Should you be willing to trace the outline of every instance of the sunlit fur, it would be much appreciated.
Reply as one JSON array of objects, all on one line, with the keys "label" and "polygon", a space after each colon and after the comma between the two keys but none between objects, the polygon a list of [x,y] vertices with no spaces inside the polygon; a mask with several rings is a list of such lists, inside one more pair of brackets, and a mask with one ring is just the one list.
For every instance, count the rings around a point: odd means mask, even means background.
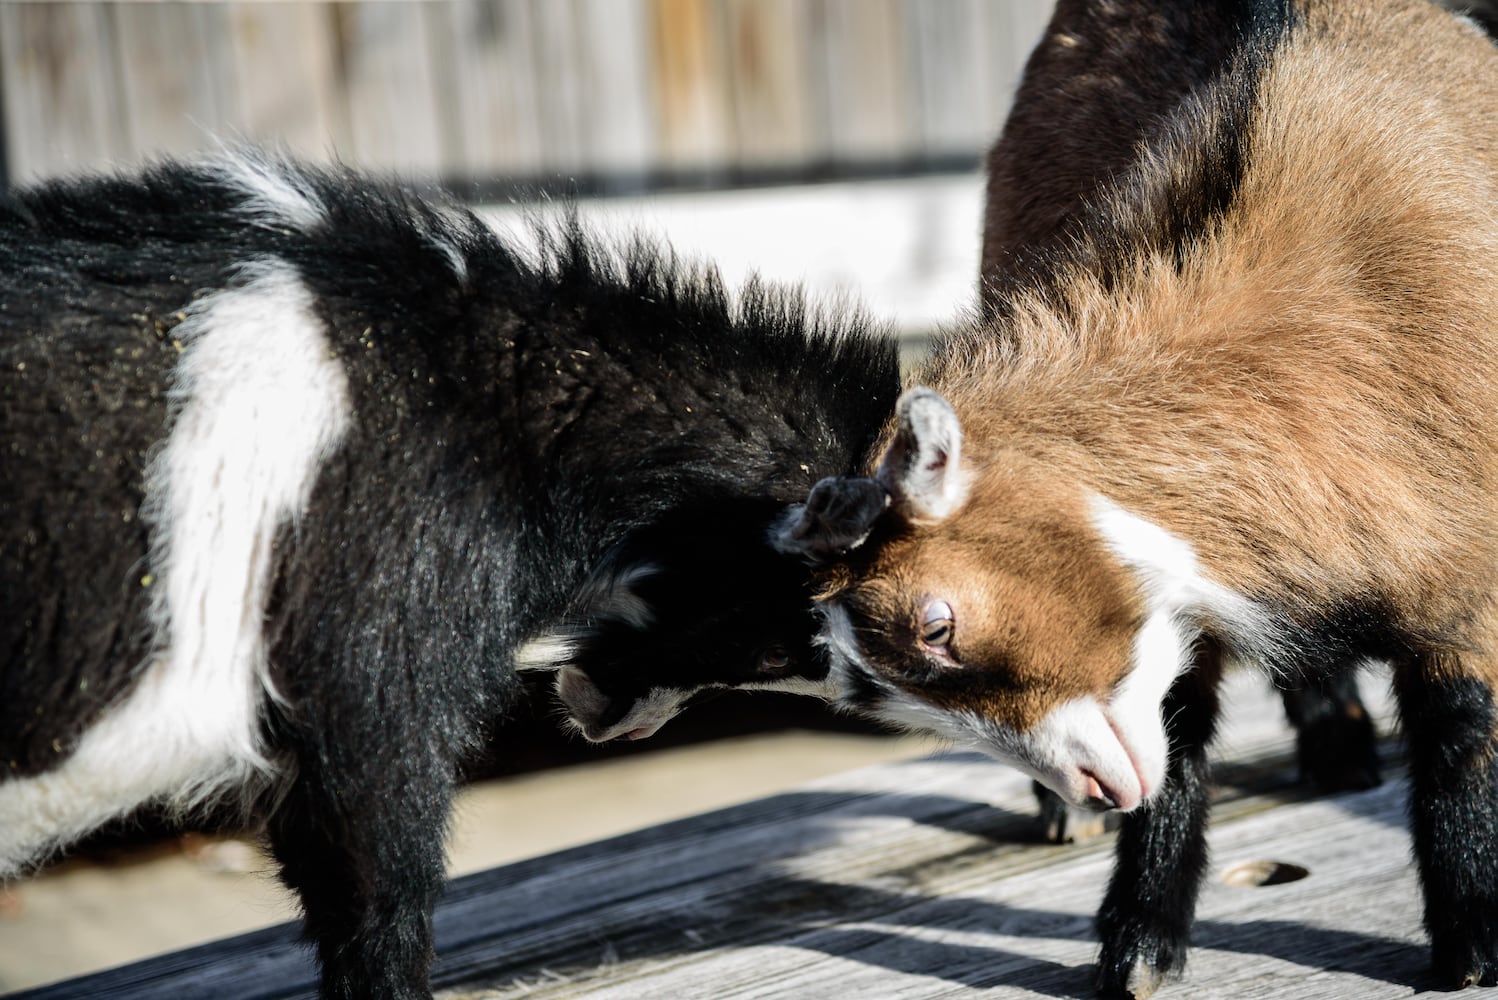
[{"label": "sunlit fur", "polygon": [[[972,497],[955,517],[889,538],[841,599],[906,627],[917,596],[971,593],[958,624],[958,648],[996,638],[1012,670],[1039,663],[1046,686],[1024,678],[999,710],[1023,726],[1070,692],[1112,690],[1132,665],[1128,636],[1144,617],[1151,576],[1121,565],[1088,509],[1093,497],[1187,543],[1204,581],[1234,615],[1223,635],[1251,649],[1311,628],[1352,600],[1389,607],[1394,629],[1442,647],[1492,638],[1485,591],[1494,549],[1492,416],[1498,297],[1477,290],[1498,287],[1498,222],[1485,145],[1466,138],[1498,132],[1498,118],[1466,74],[1436,73],[1432,54],[1490,44],[1452,31],[1449,19],[1410,8],[1390,17],[1398,27],[1327,61],[1322,47],[1293,34],[1264,73],[1253,119],[1255,158],[1222,218],[1184,243],[1184,260],[1146,250],[1099,271],[1063,263],[1053,284],[1012,294],[1005,324],[1021,336],[956,335],[916,380],[937,387],[960,416]],[[1328,31],[1361,34],[1361,13],[1341,14],[1314,7]],[[1168,147],[1135,167],[1141,176],[1174,169]],[[1431,104],[1450,122],[1410,134]],[[1126,187],[1113,195],[1117,218],[1133,212]]]},{"label": "sunlit fur", "polygon": [[[175,425],[147,475],[148,504],[141,514],[154,527],[151,559],[139,567],[140,584],[153,593],[151,652],[132,691],[85,732],[60,767],[0,785],[0,875],[14,872],[24,864],[141,804],[153,800],[185,810],[227,791],[247,801],[280,778],[280,766],[265,757],[260,733],[264,701],[274,696],[263,629],[275,534],[303,511],[318,464],[336,444],[347,422],[345,378],[332,359],[309,293],[289,267],[260,263],[245,268],[246,285],[204,298],[175,332],[185,349],[174,377]],[[220,488],[226,479],[238,484],[232,491]]]},{"label": "sunlit fur", "polygon": [[[1100,916],[1102,987],[1144,996],[1181,964],[1205,852],[1205,749],[1216,719],[1215,682],[1225,658],[1256,661],[1285,676],[1314,678],[1368,658],[1392,661],[1414,759],[1414,829],[1436,971],[1450,985],[1498,982],[1498,857],[1484,846],[1498,841],[1493,692],[1498,676],[1498,617],[1492,572],[1498,544],[1498,50],[1465,23],[1421,2],[1062,3],[1030,66],[1005,142],[1021,134],[1064,175],[1067,143],[1111,147],[1112,165],[1084,182],[1033,169],[1034,192],[1000,178],[1016,219],[1055,206],[1047,183],[1081,191],[1082,206],[1039,245],[1002,244],[1013,265],[989,275],[988,325],[953,333],[914,379],[951,405],[951,427],[921,432],[928,408],[911,392],[868,469],[896,498],[863,545],[826,574],[829,643],[850,706],[942,732],[988,733],[989,752],[1016,761],[1076,803],[1098,782],[1118,806],[1148,800],[1125,819],[1118,870]],[[947,657],[919,645],[919,611],[929,599],[950,602],[956,624]],[[951,439],[956,427],[962,445],[914,472],[888,460],[910,435]],[[1092,767],[1114,740],[1129,750],[1137,784],[1112,794]],[[1090,699],[1104,707],[1108,725],[1066,723],[1062,744],[1051,733]],[[960,474],[965,499],[948,512],[927,502]],[[1061,773],[1033,766],[1063,745]]]}]

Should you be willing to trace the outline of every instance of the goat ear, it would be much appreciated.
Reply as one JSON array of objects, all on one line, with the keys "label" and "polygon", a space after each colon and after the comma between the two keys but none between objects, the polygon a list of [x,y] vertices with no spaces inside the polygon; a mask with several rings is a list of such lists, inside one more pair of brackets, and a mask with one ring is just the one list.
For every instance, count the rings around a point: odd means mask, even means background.
[{"label": "goat ear", "polygon": [[883,487],[873,479],[846,477],[828,477],[817,482],[810,491],[806,503],[793,506],[771,526],[770,539],[772,546],[783,554],[799,556],[814,562],[823,562],[845,554],[862,543],[889,504],[889,496]]},{"label": "goat ear", "polygon": [[875,478],[890,492],[895,509],[904,517],[941,520],[956,511],[967,498],[967,475],[961,464],[962,429],[955,410],[940,394],[928,388],[917,387],[906,391],[897,402],[895,434],[880,462]]}]

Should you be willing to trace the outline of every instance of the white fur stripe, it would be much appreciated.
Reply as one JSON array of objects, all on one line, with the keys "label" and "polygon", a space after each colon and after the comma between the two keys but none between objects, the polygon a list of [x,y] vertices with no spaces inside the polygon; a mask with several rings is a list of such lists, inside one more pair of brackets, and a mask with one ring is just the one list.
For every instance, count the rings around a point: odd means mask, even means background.
[{"label": "white fur stripe", "polygon": [[514,666],[516,670],[525,671],[555,670],[571,662],[576,652],[576,642],[563,634],[555,633],[547,633],[527,641],[518,648],[514,655]]},{"label": "white fur stripe", "polygon": [[326,210],[313,192],[297,186],[298,173],[294,165],[257,151],[241,150],[215,163],[225,182],[243,192],[249,200],[245,211],[254,221],[287,226],[304,231],[314,229],[326,221]]},{"label": "white fur stripe", "polygon": [[244,272],[247,284],[200,301],[175,332],[185,346],[172,391],[174,419],[170,436],[149,472],[146,516],[153,527],[150,567],[142,570],[141,585],[152,587],[156,651],[131,692],[85,733],[75,751],[60,767],[41,775],[0,785],[0,874],[15,870],[45,852],[146,801],[159,800],[184,809],[227,789],[268,779],[272,770],[258,743],[260,708],[271,691],[263,630],[274,534],[303,510],[321,462],[338,443],[349,420],[346,376],[331,354],[310,293],[290,267],[264,262]]},{"label": "white fur stripe", "polygon": [[1092,522],[1110,551],[1134,573],[1144,591],[1151,613],[1159,612],[1198,625],[1209,625],[1213,634],[1224,642],[1231,654],[1249,661],[1272,662],[1271,652],[1282,644],[1273,617],[1254,601],[1208,578],[1200,567],[1195,551],[1187,542],[1154,523],[1129,512],[1099,494],[1091,497]]}]

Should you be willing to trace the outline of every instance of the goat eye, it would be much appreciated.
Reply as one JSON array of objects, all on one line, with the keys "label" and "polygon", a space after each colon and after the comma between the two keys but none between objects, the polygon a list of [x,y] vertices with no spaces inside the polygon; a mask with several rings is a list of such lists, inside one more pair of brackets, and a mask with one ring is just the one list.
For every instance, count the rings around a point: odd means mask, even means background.
[{"label": "goat eye", "polygon": [[774,645],[765,649],[760,655],[760,669],[769,672],[784,670],[790,665],[790,656],[788,651],[784,646]]},{"label": "goat eye", "polygon": [[950,605],[942,601],[932,601],[926,606],[921,629],[921,642],[930,647],[947,647],[953,639],[955,629],[955,619]]}]

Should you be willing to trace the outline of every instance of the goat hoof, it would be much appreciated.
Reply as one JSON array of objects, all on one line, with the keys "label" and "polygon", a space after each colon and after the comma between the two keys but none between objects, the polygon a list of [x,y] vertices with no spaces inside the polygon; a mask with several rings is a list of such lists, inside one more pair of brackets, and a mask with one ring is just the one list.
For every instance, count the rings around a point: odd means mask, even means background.
[{"label": "goat hoof", "polygon": [[1433,950],[1433,968],[1438,981],[1447,989],[1464,989],[1470,986],[1498,986],[1498,946],[1468,942],[1446,942],[1444,946],[1438,942]]},{"label": "goat hoof", "polygon": [[1464,989],[1471,986],[1478,986],[1485,987],[1498,986],[1498,968],[1488,966],[1471,969],[1461,976],[1453,976],[1443,977],[1456,989]]},{"label": "goat hoof", "polygon": [[1129,975],[1126,986],[1127,995],[1133,1000],[1144,1000],[1154,994],[1163,983],[1166,977],[1164,971],[1141,963],[1133,968]]},{"label": "goat hoof", "polygon": [[1165,981],[1167,977],[1167,970],[1156,968],[1142,961],[1133,963],[1126,970],[1116,970],[1122,973],[1115,979],[1105,971],[1101,977],[1099,992],[1101,996],[1123,1000],[1144,1000],[1154,994]]}]

